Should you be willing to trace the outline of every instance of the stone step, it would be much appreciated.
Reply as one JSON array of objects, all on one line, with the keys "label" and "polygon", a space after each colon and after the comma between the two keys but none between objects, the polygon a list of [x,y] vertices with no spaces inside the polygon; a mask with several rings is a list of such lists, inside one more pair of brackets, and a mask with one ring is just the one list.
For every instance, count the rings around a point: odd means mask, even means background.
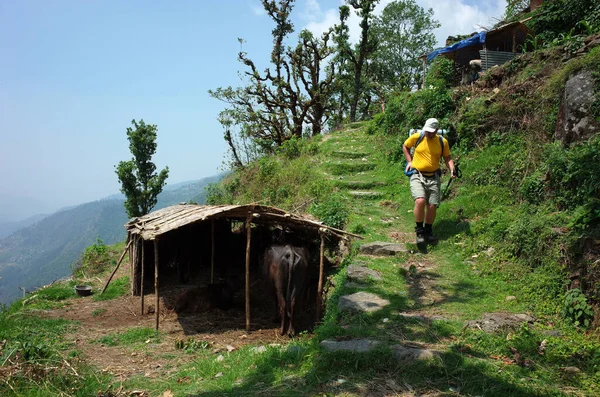
[{"label": "stone step", "polygon": [[384,193],[371,191],[350,191],[347,193],[354,197],[360,198],[375,199],[380,198],[384,196]]},{"label": "stone step", "polygon": [[332,156],[338,158],[353,159],[357,159],[366,158],[369,154],[365,152],[352,152],[334,151],[333,153],[332,151]]},{"label": "stone step", "polygon": [[363,190],[367,190],[372,188],[377,187],[385,186],[385,182],[379,181],[362,181],[338,179],[334,181],[334,185],[338,187],[349,189]]},{"label": "stone step", "polygon": [[401,252],[409,252],[404,245],[396,243],[382,242],[373,242],[371,243],[367,243],[360,246],[359,251],[360,253],[370,255],[389,256],[393,256]]},{"label": "stone step", "polygon": [[356,163],[348,162],[337,162],[326,164],[326,167],[331,174],[336,175],[344,175],[351,174],[368,171],[375,169],[377,165],[375,163],[363,162]]}]

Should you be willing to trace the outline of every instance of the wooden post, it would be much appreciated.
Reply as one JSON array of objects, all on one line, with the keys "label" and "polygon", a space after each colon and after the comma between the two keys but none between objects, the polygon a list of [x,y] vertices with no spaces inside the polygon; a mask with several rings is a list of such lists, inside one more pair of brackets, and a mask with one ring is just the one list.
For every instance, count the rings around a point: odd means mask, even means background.
[{"label": "wooden post", "polygon": [[211,221],[211,276],[210,281],[211,279],[211,284],[214,284],[214,268],[215,248],[215,222],[213,218]]},{"label": "wooden post", "polygon": [[143,317],[144,311],[144,275],[145,261],[145,257],[144,240],[142,240],[142,247],[141,260],[140,281],[140,285],[141,307],[141,314]]},{"label": "wooden post", "polygon": [[246,320],[246,331],[250,333],[250,279],[249,281],[250,273],[250,256],[251,234],[251,216],[249,213],[246,223],[247,242],[246,247],[246,252],[245,275],[245,298]]},{"label": "wooden post", "polygon": [[159,278],[158,274],[159,268],[159,257],[158,240],[157,236],[154,241],[154,249],[155,271],[155,283],[154,283],[156,300],[155,309],[156,329],[158,332],[159,326],[159,314],[160,310],[159,305]]},{"label": "wooden post", "polygon": [[516,28],[513,32],[512,39],[512,52],[515,53],[517,48],[516,39],[516,35],[517,31]]},{"label": "wooden post", "polygon": [[321,231],[320,235],[321,239],[320,250],[319,278],[318,283],[317,299],[316,318],[317,323],[320,320],[322,304],[323,277],[324,275],[324,246],[325,236],[323,231]]},{"label": "wooden post", "polygon": [[131,244],[131,240],[127,245],[120,258],[115,268],[109,277],[102,290],[100,294],[104,293],[108,286],[112,278],[115,274],[119,267],[121,263]]}]

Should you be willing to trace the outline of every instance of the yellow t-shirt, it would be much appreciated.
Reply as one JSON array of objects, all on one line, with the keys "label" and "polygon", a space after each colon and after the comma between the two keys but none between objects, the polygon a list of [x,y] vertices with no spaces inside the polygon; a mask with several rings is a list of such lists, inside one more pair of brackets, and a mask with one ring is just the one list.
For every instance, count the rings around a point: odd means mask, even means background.
[{"label": "yellow t-shirt", "polygon": [[[442,150],[440,146],[440,142],[439,135],[435,134],[432,138],[428,138],[425,136],[416,148],[412,158],[412,167],[422,172],[436,172],[439,168],[439,163],[442,156]],[[415,145],[420,136],[420,133],[414,133],[404,143],[405,146],[410,149]],[[443,157],[450,156],[450,151],[448,141],[442,137],[444,144],[444,150]]]}]

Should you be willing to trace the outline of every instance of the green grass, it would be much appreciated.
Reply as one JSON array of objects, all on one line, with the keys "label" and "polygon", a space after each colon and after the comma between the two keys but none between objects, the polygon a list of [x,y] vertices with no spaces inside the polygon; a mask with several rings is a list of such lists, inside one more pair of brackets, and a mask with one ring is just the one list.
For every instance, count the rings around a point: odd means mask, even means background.
[{"label": "green grass", "polygon": [[147,343],[160,343],[161,339],[160,334],[156,330],[149,328],[132,328],[125,332],[106,335],[96,340],[92,341],[94,343],[99,343],[108,346],[130,346],[143,345]]},{"label": "green grass", "polygon": [[129,277],[124,277],[114,280],[112,280],[104,293],[100,294],[100,291],[93,294],[93,301],[102,301],[114,299],[118,297],[123,296],[129,294],[130,290],[130,284]]}]

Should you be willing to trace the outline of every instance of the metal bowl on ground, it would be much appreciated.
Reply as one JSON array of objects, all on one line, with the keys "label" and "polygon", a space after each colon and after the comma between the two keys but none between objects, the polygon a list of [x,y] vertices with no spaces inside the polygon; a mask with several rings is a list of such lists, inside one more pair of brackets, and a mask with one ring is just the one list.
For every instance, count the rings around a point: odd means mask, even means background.
[{"label": "metal bowl on ground", "polygon": [[91,295],[92,291],[92,287],[88,285],[76,285],[75,288],[77,295],[82,296],[87,296]]}]

